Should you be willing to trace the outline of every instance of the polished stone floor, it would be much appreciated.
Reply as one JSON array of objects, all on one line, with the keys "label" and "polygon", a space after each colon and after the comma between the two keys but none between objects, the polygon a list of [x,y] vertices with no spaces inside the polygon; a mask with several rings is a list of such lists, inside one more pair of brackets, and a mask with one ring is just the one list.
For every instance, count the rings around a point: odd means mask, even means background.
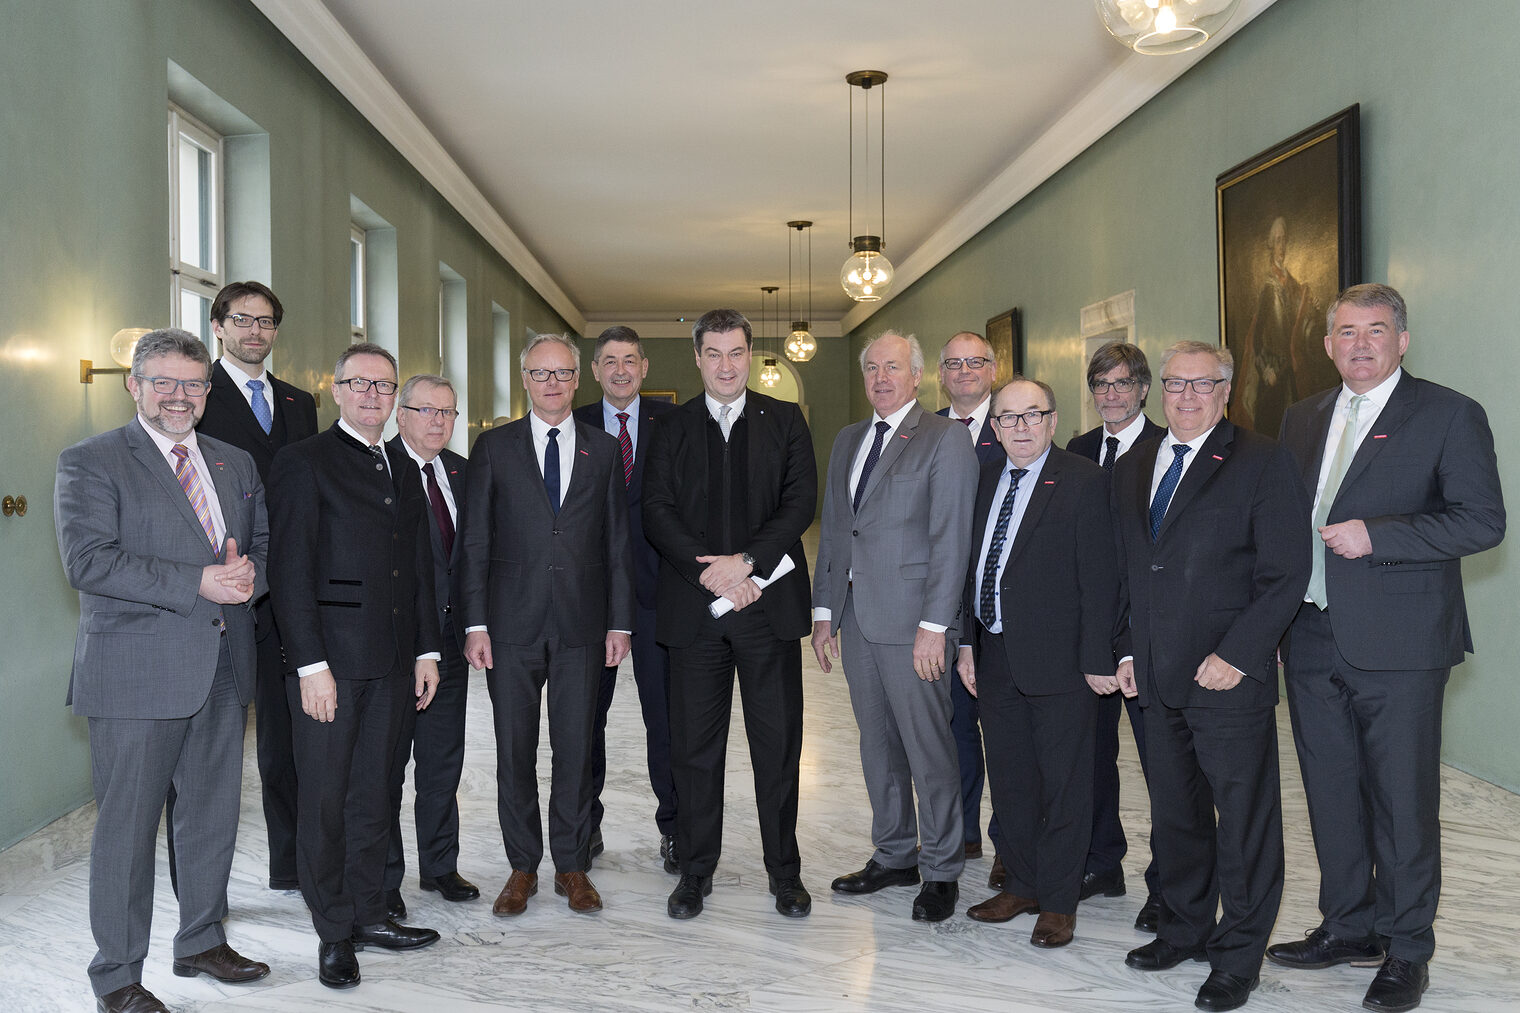
[{"label": "polished stone floor", "polygon": [[[406,884],[413,923],[438,928],[443,941],[414,954],[361,953],[363,985],[346,993],[326,990],[315,979],[316,940],[299,894],[269,891],[252,731],[248,733],[240,841],[230,891],[229,941],[274,968],[267,980],[243,988],[171,975],[175,914],[161,842],[153,939],[143,982],[175,1010],[278,1011],[677,1010],[1109,1011],[1189,1009],[1206,966],[1192,963],[1156,975],[1133,971],[1122,964],[1126,950],[1147,940],[1131,927],[1143,894],[1145,798],[1132,742],[1123,728],[1124,809],[1133,847],[1125,868],[1136,894],[1082,904],[1074,944],[1060,951],[1039,951],[1028,944],[1032,916],[1001,926],[973,923],[964,907],[985,898],[990,856],[967,864],[957,916],[934,926],[909,920],[913,890],[898,887],[861,899],[830,895],[830,878],[860,866],[870,853],[868,808],[844,682],[820,672],[808,651],[800,826],[804,879],[816,897],[811,918],[792,922],[773,911],[755,826],[749,764],[737,702],[729,750],[725,852],[705,914],[687,923],[669,920],[663,906],[675,879],[660,870],[651,794],[642,771],[642,727],[630,670],[624,665],[611,717],[604,853],[591,872],[607,906],[598,916],[573,915],[546,886],[518,919],[494,919],[489,904],[509,873],[496,822],[491,723],[482,675],[472,678],[460,872],[481,886],[482,899],[453,905]],[[1444,889],[1425,1011],[1520,1010],[1520,798],[1448,768],[1444,776]],[[0,1009],[6,1012],[92,1009],[84,968],[94,951],[87,920],[87,867],[94,808],[86,805],[0,854]],[[1280,707],[1288,865],[1286,894],[1274,939],[1285,940],[1316,924],[1317,875],[1284,707]],[[1293,973],[1267,965],[1247,1009],[1264,1011],[1356,1010],[1373,971],[1344,967]]]}]

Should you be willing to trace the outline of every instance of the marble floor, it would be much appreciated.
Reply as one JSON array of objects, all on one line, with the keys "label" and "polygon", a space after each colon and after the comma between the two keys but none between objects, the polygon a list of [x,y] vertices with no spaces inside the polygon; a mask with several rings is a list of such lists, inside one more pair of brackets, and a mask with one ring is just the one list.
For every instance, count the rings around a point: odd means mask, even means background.
[{"label": "marble floor", "polygon": [[[237,949],[274,967],[266,980],[243,988],[171,975],[175,914],[161,842],[153,939],[143,982],[174,1010],[199,1011],[768,1010],[964,1010],[1045,1011],[1188,1010],[1207,969],[1199,963],[1152,975],[1124,967],[1124,954],[1147,939],[1131,927],[1143,890],[1147,818],[1133,742],[1123,728],[1124,813],[1133,848],[1124,866],[1132,888],[1128,897],[1091,899],[1079,908],[1076,942],[1061,951],[1038,951],[1028,943],[1031,916],[1000,926],[971,922],[963,909],[985,897],[990,857],[967,863],[958,915],[935,926],[909,920],[913,890],[898,888],[860,899],[831,895],[827,883],[869,857],[869,810],[859,768],[856,733],[841,675],[822,673],[806,653],[807,706],[799,823],[804,879],[816,898],[811,918],[793,922],[774,913],[756,831],[748,756],[737,705],[729,751],[725,851],[705,913],[690,922],[671,921],[663,906],[675,879],[661,872],[651,793],[642,770],[642,728],[631,673],[625,664],[611,716],[604,852],[591,872],[606,905],[598,916],[574,915],[545,887],[518,919],[492,918],[489,904],[509,873],[496,822],[491,723],[482,675],[472,678],[460,871],[483,889],[480,901],[451,905],[407,882],[404,892],[414,923],[438,928],[443,941],[414,954],[361,953],[363,985],[346,993],[327,990],[315,978],[316,939],[299,895],[266,889],[266,853],[251,728],[247,740],[241,835],[230,890],[229,940]],[[1435,1011],[1520,1010],[1520,798],[1449,768],[1444,772],[1444,885],[1431,987],[1421,1009]],[[66,816],[0,854],[0,1010],[7,1012],[93,1009],[84,969],[94,950],[87,922],[87,870],[93,805]],[[1316,924],[1317,874],[1284,706],[1280,710],[1289,878],[1274,939],[1285,940]],[[1293,973],[1267,965],[1247,1009],[1263,1012],[1357,1009],[1373,971],[1348,967]]]}]

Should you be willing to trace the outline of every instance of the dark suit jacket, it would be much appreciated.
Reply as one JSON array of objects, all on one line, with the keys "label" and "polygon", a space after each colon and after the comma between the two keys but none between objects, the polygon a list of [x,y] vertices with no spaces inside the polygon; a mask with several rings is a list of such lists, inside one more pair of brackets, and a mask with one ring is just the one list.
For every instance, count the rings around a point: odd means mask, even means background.
[{"label": "dark suit jacket", "polygon": [[[465,494],[467,459],[446,448],[440,451],[439,457],[444,465],[445,479],[454,500],[456,516],[455,524],[456,534],[452,553],[444,553],[442,538],[430,508],[428,512],[430,538],[433,561],[433,580],[435,604],[441,627],[452,614],[455,595],[453,586],[460,556],[460,541],[458,537],[458,515],[462,513]],[[464,635],[463,626],[455,622],[453,626],[457,648],[462,652]],[[390,447],[399,453],[407,454],[403,439],[399,435],[388,441]],[[423,480],[423,489],[426,496],[426,484]]]},{"label": "dark suit jacket", "polygon": [[[758,602],[748,608],[762,611],[777,639],[796,640],[811,630],[808,567],[800,537],[813,520],[817,494],[817,476],[810,432],[798,405],[749,390],[744,411],[748,436],[748,528],[743,549],[755,557],[757,575],[769,576],[784,555],[790,555],[796,569],[766,588]],[[656,639],[662,644],[681,648],[693,642],[702,612],[716,598],[699,584],[704,567],[695,557],[712,553],[707,540],[709,476],[706,426],[711,417],[703,394],[689,400],[663,417],[653,431],[643,489],[644,532],[661,557],[657,591]]]},{"label": "dark suit jacket", "polygon": [[[1099,426],[1072,438],[1065,447],[1067,451],[1096,462],[1100,461],[1100,449],[1103,445],[1106,434],[1101,423]],[[1134,450],[1148,440],[1162,437],[1166,431],[1165,427],[1159,426],[1146,417],[1140,437],[1130,449]]]},{"label": "dark suit jacket", "polygon": [[[1326,551],[1326,590],[1331,607],[1327,612],[1338,649],[1352,665],[1368,670],[1413,670],[1446,668],[1459,663],[1472,646],[1463,592],[1460,558],[1492,547],[1503,539],[1506,520],[1492,434],[1482,406],[1450,388],[1413,377],[1406,371],[1355,455],[1327,518],[1329,523],[1361,518],[1366,524],[1374,553],[1360,559],[1346,559],[1324,549],[1316,533],[1312,540],[1316,551]],[[1340,387],[1294,404],[1283,417],[1282,442],[1292,452],[1310,503],[1317,488],[1331,416]]]},{"label": "dark suit jacket", "polygon": [[[633,555],[635,591],[639,608],[649,610],[655,609],[659,556],[644,534],[642,507],[643,474],[648,456],[649,438],[656,420],[677,409],[674,404],[640,397],[638,401],[638,437],[635,443],[635,455],[632,479],[627,485],[629,539]],[[603,400],[576,408],[574,414],[578,421],[604,431]]]},{"label": "dark suit jacket", "polygon": [[[60,454],[55,490],[55,528],[68,583],[79,591],[80,615],[68,699],[76,714],[88,717],[141,718],[183,718],[194,714],[205,702],[215,676],[223,628],[229,641],[239,700],[246,704],[252,699],[255,674],[254,624],[249,604],[222,606],[198,596],[202,569],[226,558],[213,549],[171,466],[135,417],[123,427],[87,439]],[[263,490],[248,454],[202,435],[199,445],[218,499],[228,535],[256,567],[255,599],[265,592],[268,533]]]},{"label": "dark suit jacket", "polygon": [[[1006,460],[1006,455],[998,440],[990,409],[975,440],[976,455],[979,466]],[[950,407],[946,406],[935,413],[943,417],[949,418]]]},{"label": "dark suit jacket", "polygon": [[197,427],[198,431],[244,450],[253,457],[261,482],[268,486],[271,463],[276,452],[284,446],[312,436],[317,432],[317,419],[314,399],[311,394],[270,375],[270,389],[266,390],[272,405],[272,428],[269,434],[264,433],[234,380],[217,360],[213,367],[205,412]]},{"label": "dark suit jacket", "polygon": [[418,469],[404,452],[388,446],[389,475],[358,440],[334,424],[328,430],[280,450],[271,469],[270,492],[271,516],[270,587],[289,671],[325,660],[335,678],[372,679],[410,672],[416,656],[440,650],[434,591],[429,509]]},{"label": "dark suit jacket", "polygon": [[[1016,532],[1010,532],[1011,544],[1000,582],[1004,606],[1002,643],[1015,687],[1027,696],[1090,691],[1083,674],[1110,676],[1115,670],[1113,643],[1118,613],[1119,577],[1109,505],[1108,475],[1095,463],[1052,447]],[[982,467],[977,493],[963,609],[968,629],[975,624],[982,577],[977,565],[989,518],[995,522],[997,485],[1009,462],[1006,456]],[[975,644],[976,638],[962,631],[962,643]]]},{"label": "dark suit jacket", "polygon": [[[1309,508],[1288,451],[1276,442],[1221,420],[1204,442],[1175,491],[1156,541],[1149,534],[1150,485],[1161,439],[1147,440],[1119,459],[1113,474],[1112,503],[1119,535],[1122,610],[1117,655],[1133,655],[1142,706],[1158,701],[1169,707],[1271,707],[1277,702],[1276,646],[1304,598],[1309,576]],[[1236,687],[1223,691],[1204,690],[1193,681],[1198,666],[1212,652],[1246,674]]]},{"label": "dark suit jacket", "polygon": [[633,630],[634,598],[625,488],[619,444],[599,428],[575,422],[575,460],[556,515],[550,506],[532,437],[530,418],[526,417],[484,432],[475,442],[469,462],[465,499],[456,547],[461,550],[459,590],[465,628],[488,627],[491,640],[516,645],[538,644],[555,632],[567,648],[603,643],[609,630]]}]

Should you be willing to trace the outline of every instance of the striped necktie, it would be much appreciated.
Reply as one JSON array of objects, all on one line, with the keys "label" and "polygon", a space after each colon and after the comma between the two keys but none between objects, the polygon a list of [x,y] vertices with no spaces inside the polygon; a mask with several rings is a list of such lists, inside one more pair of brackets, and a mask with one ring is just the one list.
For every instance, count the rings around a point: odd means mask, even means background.
[{"label": "striped necktie", "polygon": [[175,475],[182,489],[185,493],[212,547],[216,550],[216,538],[215,527],[200,479],[194,464],[190,461],[188,448],[182,444],[175,444],[172,448],[172,453],[177,459],[175,467]]}]

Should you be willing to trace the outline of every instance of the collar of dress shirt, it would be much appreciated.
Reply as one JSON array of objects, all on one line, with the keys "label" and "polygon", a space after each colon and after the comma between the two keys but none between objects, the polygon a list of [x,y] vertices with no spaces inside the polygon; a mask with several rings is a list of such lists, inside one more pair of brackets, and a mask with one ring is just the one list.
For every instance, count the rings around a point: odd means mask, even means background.
[{"label": "collar of dress shirt", "polygon": [[573,440],[574,432],[574,415],[568,415],[560,422],[552,426],[534,411],[530,410],[528,415],[532,434],[537,444],[547,444],[549,429],[554,428],[559,431],[558,441],[562,447],[568,439]]},{"label": "collar of dress shirt", "polygon": [[225,355],[217,359],[228,376],[245,395],[248,393],[246,385],[250,380],[263,380],[265,393],[272,403],[272,387],[267,369],[264,363],[260,363],[258,374],[249,374],[247,365],[235,359],[230,359]]},{"label": "collar of dress shirt", "polygon": [[1193,457],[1189,457],[1185,462],[1185,468],[1196,455],[1199,449],[1217,426],[1217,422],[1215,427],[1212,427],[1189,442],[1176,439],[1169,428],[1158,450],[1158,461],[1164,461],[1169,468],[1172,458],[1164,456],[1170,452],[1172,447],[1185,444],[1191,447],[1193,452]]},{"label": "collar of dress shirt", "polygon": [[1101,427],[1100,444],[1100,449],[1108,436],[1116,436],[1120,441],[1120,450],[1123,451],[1135,443],[1143,432],[1147,419],[1142,409],[1123,429],[1116,433],[1110,433],[1105,425]]},{"label": "collar of dress shirt", "polygon": [[183,444],[190,450],[192,459],[198,462],[202,460],[196,437],[196,430],[192,429],[182,437],[177,439],[168,437],[159,432],[146,422],[139,412],[135,417],[138,423],[151,439],[164,457],[173,464],[174,458],[172,452],[172,447],[178,444]]},{"label": "collar of dress shirt", "polygon": [[966,418],[973,419],[967,428],[971,431],[973,440],[979,438],[981,430],[985,424],[988,413],[990,409],[991,397],[985,399],[968,415],[959,415],[952,405],[948,414],[951,419],[959,420]]},{"label": "collar of dress shirt", "polygon": [[916,399],[910,398],[904,405],[885,418],[873,412],[870,429],[874,427],[876,421],[886,421],[889,426],[888,434],[894,433],[916,403]]},{"label": "collar of dress shirt", "polygon": [[[1020,495],[1033,488],[1035,482],[1048,459],[1051,447],[1047,446],[1044,452],[1034,461],[1025,467],[1026,474],[1022,477],[1020,485]],[[1005,458],[1005,465],[1004,474],[1009,475],[1020,466]]]},{"label": "collar of dress shirt", "polygon": [[629,416],[629,422],[635,421],[639,416],[641,397],[636,395],[626,408],[618,408],[604,397],[601,402],[603,409],[604,427],[615,434],[618,421],[616,417],[619,412],[626,412]]},{"label": "collar of dress shirt", "polygon": [[[1376,387],[1366,392],[1366,396],[1372,407],[1380,411],[1388,402],[1394,389],[1402,378],[1403,373],[1401,365],[1392,374]],[[1354,394],[1343,384],[1338,393],[1335,406],[1337,412],[1344,412]]]},{"label": "collar of dress shirt", "polygon": [[438,459],[437,455],[431,459],[425,459],[420,455],[408,444],[404,438],[401,438],[401,444],[407,455],[420,467],[430,467],[434,461]]},{"label": "collar of dress shirt", "polygon": [[[735,420],[743,414],[747,399],[747,389],[742,389],[738,396],[730,405],[730,420]],[[706,405],[712,418],[717,421],[722,404],[709,394],[705,394]]]},{"label": "collar of dress shirt", "polygon": [[340,417],[338,421],[339,428],[364,446],[379,446],[384,453],[384,442],[383,437],[378,443],[371,443],[370,439],[362,434]]}]

